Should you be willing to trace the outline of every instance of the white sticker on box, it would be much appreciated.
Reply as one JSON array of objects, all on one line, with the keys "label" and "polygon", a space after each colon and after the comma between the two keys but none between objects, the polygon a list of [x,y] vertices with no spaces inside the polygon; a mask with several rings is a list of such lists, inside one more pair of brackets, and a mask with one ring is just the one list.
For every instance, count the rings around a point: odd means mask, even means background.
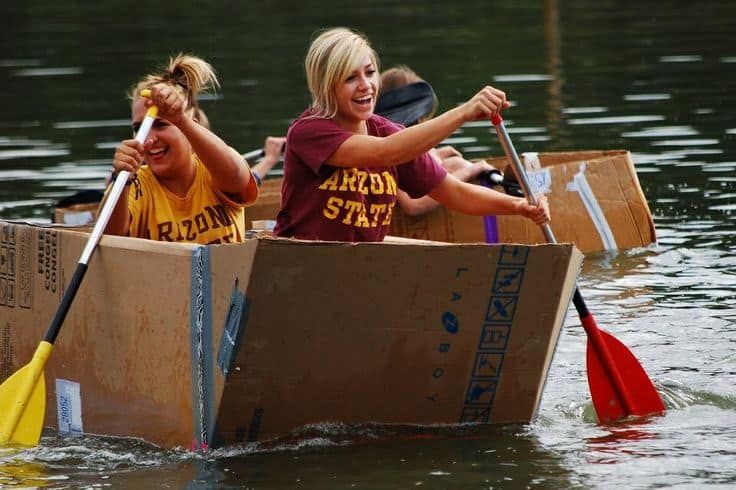
[{"label": "white sticker on box", "polygon": [[525,167],[527,171],[533,171],[541,169],[541,163],[538,156],[538,152],[523,152],[522,156]]},{"label": "white sticker on box", "polygon": [[58,430],[60,434],[78,436],[83,434],[81,407],[81,392],[79,383],[62,379],[56,379],[57,406],[58,424]]},{"label": "white sticker on box", "polygon": [[94,219],[92,212],[88,211],[77,212],[73,212],[69,211],[64,213],[63,218],[63,223],[66,224],[77,226],[85,225],[92,222]]},{"label": "white sticker on box", "polygon": [[540,170],[526,172],[532,192],[535,195],[541,192],[548,195],[551,191],[552,180],[551,173],[549,168],[545,168]]}]

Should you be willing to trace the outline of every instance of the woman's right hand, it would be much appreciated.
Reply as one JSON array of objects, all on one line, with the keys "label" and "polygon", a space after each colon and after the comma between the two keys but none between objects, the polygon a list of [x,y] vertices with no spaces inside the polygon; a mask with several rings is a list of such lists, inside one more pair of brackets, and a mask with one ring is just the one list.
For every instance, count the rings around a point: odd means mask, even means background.
[{"label": "woman's right hand", "polygon": [[490,86],[486,86],[467,102],[463,104],[465,120],[470,121],[485,119],[489,119],[503,109],[508,108],[510,105],[506,98],[506,94],[501,90]]},{"label": "woman's right hand", "polygon": [[113,163],[113,167],[115,174],[124,171],[130,172],[132,177],[143,163],[143,157],[145,150],[145,145],[140,143],[134,139],[129,139],[121,142],[117,147],[114,156]]}]

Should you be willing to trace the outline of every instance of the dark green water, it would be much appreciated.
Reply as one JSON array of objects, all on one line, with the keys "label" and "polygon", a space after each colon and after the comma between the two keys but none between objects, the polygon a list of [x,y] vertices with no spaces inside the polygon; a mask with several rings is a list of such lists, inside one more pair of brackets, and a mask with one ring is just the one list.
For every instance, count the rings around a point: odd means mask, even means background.
[{"label": "dark green water", "polygon": [[[344,24],[366,32],[386,66],[406,62],[433,84],[443,110],[467,99],[486,83],[505,89],[514,105],[504,116],[519,151],[630,149],[658,229],[658,245],[647,248],[587,256],[580,286],[600,325],[632,349],[659,387],[669,409],[665,416],[633,426],[604,427],[594,424],[585,375],[585,335],[571,310],[548,380],[538,422],[528,427],[496,429],[478,435],[452,431],[428,439],[376,427],[319,426],[286,441],[264,446],[228,447],[204,455],[162,450],[137,442],[99,438],[65,439],[47,433],[38,449],[0,457],[0,486],[44,486],[56,488],[522,488],[729,488],[736,484],[736,121],[736,46],[733,42],[736,3],[535,1],[391,2],[218,2],[164,1],[154,3],[33,1],[0,4],[3,29],[0,48],[0,217],[48,218],[53,202],[75,190],[102,187],[116,143],[129,135],[129,109],[123,95],[129,84],[177,51],[193,52],[210,60],[220,74],[222,91],[202,103],[216,131],[242,152],[259,147],[267,134],[282,134],[308,101],[301,62],[315,29]],[[471,157],[502,153],[488,126],[467,125],[451,141]]]}]

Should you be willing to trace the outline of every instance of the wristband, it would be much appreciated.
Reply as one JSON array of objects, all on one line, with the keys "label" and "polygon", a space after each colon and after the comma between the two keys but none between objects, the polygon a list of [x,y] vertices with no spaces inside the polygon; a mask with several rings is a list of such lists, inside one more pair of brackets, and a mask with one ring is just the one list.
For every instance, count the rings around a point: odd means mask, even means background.
[{"label": "wristband", "polygon": [[258,187],[261,187],[262,183],[262,180],[255,171],[254,173],[251,169],[251,175],[254,179]]}]

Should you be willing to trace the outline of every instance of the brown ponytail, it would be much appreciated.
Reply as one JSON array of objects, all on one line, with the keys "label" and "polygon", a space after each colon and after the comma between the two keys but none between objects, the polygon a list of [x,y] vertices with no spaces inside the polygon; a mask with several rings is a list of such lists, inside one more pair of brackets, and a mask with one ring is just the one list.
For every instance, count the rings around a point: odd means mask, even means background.
[{"label": "brown ponytail", "polygon": [[201,111],[198,106],[197,97],[199,93],[218,89],[220,85],[213,67],[207,62],[196,56],[179,53],[174,57],[170,58],[168,64],[157,72],[146,75],[136,83],[128,93],[128,99],[135,100],[139,95],[141,90],[148,88],[158,83],[166,83],[177,89],[186,99],[186,111],[198,116]]}]

